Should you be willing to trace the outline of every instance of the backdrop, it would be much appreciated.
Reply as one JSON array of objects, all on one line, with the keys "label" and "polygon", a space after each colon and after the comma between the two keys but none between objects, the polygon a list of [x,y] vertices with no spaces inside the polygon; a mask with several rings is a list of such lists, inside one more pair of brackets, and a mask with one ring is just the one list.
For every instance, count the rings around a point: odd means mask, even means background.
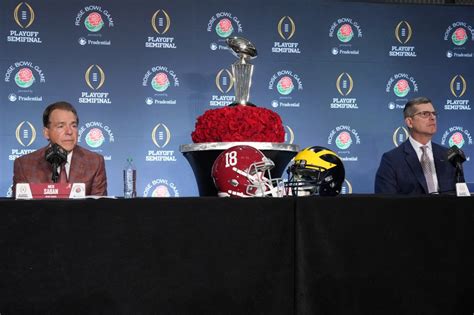
[{"label": "backdrop", "polygon": [[57,0],[20,2],[5,0],[0,3],[0,72],[2,76],[0,87],[0,196],[10,195],[13,163],[15,158],[44,146],[46,142],[42,135],[41,113],[47,104],[64,99],[75,105],[79,113],[79,144],[105,156],[110,195],[123,195],[122,171],[127,157],[133,158],[137,168],[137,188],[139,196],[153,196],[167,190],[170,196],[196,196],[198,192],[191,168],[179,151],[179,145],[190,143],[196,118],[207,110],[226,105],[234,101],[230,65],[235,59],[226,48],[225,39],[230,36],[242,36],[252,40],[260,55],[253,61],[255,68],[250,100],[259,106],[274,110],[282,117],[286,130],[286,141],[301,146],[320,145],[335,150],[343,160],[346,168],[345,193],[372,193],[375,173],[382,153],[400,144],[407,136],[401,110],[408,99],[418,96],[429,96],[439,112],[439,128],[434,140],[446,146],[457,145],[465,151],[468,161],[464,164],[467,181],[473,181],[474,173],[470,159],[473,152],[472,132],[474,123],[470,102],[473,96],[474,12],[463,7],[359,4],[275,0],[256,3],[248,0],[226,2],[177,0],[163,4],[147,1],[61,1]]}]

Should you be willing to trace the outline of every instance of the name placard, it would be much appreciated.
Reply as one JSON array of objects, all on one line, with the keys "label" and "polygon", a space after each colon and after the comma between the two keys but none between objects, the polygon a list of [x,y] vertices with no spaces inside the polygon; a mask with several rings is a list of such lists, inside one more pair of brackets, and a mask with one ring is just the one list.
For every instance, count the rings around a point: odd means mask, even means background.
[{"label": "name placard", "polygon": [[85,183],[16,183],[15,198],[18,199],[66,199],[85,198]]}]

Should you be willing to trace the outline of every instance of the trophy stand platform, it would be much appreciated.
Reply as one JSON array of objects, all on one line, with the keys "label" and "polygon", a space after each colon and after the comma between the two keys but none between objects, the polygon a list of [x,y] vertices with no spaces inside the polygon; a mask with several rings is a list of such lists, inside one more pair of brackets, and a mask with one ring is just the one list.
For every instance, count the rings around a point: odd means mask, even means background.
[{"label": "trophy stand platform", "polygon": [[275,166],[271,171],[272,178],[278,178],[282,177],[283,173],[291,159],[296,155],[299,150],[298,145],[280,143],[264,142],[210,142],[208,143],[185,144],[180,146],[180,151],[188,161],[193,170],[198,187],[200,196],[217,196],[217,190],[214,184],[211,174],[213,164],[215,160],[221,152],[231,147],[238,145],[249,145],[261,151],[265,156],[273,161]]}]

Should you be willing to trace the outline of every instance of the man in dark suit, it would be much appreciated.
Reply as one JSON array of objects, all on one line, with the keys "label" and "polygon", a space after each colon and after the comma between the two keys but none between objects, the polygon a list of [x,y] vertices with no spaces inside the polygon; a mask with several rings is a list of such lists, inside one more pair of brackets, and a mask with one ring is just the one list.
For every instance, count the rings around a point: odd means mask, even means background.
[{"label": "man in dark suit", "polygon": [[52,168],[45,158],[45,153],[48,147],[54,143],[60,145],[67,153],[67,161],[62,169],[67,173],[63,177],[67,182],[76,183],[85,183],[86,191],[86,195],[97,195],[102,196],[107,195],[107,182],[104,158],[100,155],[83,148],[77,145],[78,133],[78,124],[79,120],[75,108],[70,104],[66,102],[58,102],[50,105],[43,111],[43,135],[49,142],[48,146],[42,148],[34,152],[18,158],[14,161],[13,190],[15,193],[15,187],[17,183],[52,183]]},{"label": "man in dark suit", "polygon": [[424,97],[420,97],[409,101],[404,107],[404,119],[410,133],[409,139],[396,148],[383,154],[375,179],[375,193],[400,194],[425,194],[451,192],[455,192],[455,167],[447,160],[447,149],[430,141],[437,130],[437,115],[430,99]]}]

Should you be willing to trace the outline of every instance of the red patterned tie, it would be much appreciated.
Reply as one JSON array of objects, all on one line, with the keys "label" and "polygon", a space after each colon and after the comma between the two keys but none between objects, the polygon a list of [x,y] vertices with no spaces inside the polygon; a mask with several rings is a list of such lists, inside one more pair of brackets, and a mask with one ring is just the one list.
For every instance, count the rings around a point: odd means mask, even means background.
[{"label": "red patterned tie", "polygon": [[65,167],[65,163],[63,164],[62,164],[60,172],[59,183],[67,183],[68,181],[67,175]]}]

